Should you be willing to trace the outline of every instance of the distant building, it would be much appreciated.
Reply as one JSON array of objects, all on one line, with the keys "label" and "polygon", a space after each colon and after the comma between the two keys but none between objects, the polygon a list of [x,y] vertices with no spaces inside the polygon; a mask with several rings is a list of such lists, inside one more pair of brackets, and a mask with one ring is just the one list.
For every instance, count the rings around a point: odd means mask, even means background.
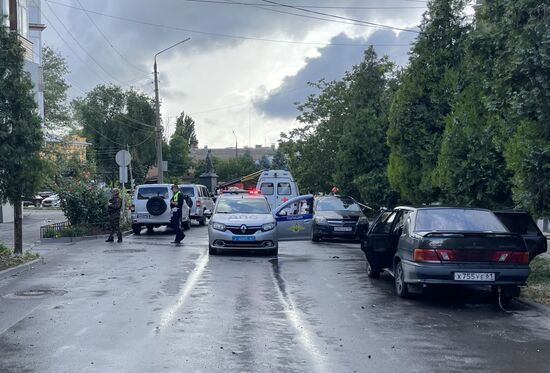
[{"label": "distant building", "polygon": [[206,147],[199,149],[191,149],[190,154],[193,161],[197,162],[206,159],[207,154],[209,150],[210,150],[213,157],[225,160],[231,159],[236,157],[236,155],[241,156],[248,152],[252,156],[253,160],[257,162],[265,155],[268,159],[272,159],[276,152],[275,146],[267,147],[262,147],[261,145],[257,145],[254,147],[238,148],[236,153],[235,147],[221,148],[210,148]]},{"label": "distant building", "polygon": [[54,154],[68,159],[71,158],[76,158],[82,161],[86,160],[87,154],[87,148],[93,144],[87,142],[85,138],[77,135],[63,137],[50,134],[46,136],[46,147]]},{"label": "distant building", "polygon": [[[24,68],[31,76],[32,81],[34,85],[34,91],[40,115],[43,119],[44,113],[44,87],[42,73],[42,38],[41,33],[46,27],[41,20],[41,0],[0,0],[0,27],[7,27],[11,32],[16,32],[21,43],[25,50],[25,64]],[[13,221],[13,206],[5,205],[0,204],[0,223]]]}]

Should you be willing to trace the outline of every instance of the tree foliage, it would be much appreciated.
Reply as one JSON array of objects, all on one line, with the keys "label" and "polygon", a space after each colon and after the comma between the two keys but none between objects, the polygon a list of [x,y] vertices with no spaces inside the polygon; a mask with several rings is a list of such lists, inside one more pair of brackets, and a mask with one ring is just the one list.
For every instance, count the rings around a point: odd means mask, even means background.
[{"label": "tree foliage", "polygon": [[37,104],[34,97],[32,81],[28,73],[24,71],[24,50],[15,33],[8,33],[4,27],[0,27],[0,90],[0,202],[8,201],[15,206],[15,220],[14,229],[15,253],[22,254],[21,199],[22,195],[31,195],[36,192],[42,176],[42,161],[39,154],[43,141],[43,135],[41,125],[41,120],[37,112]]},{"label": "tree foliage", "polygon": [[69,107],[67,101],[67,92],[70,87],[65,78],[69,71],[68,65],[65,59],[57,51],[47,45],[42,51],[43,58],[42,63],[44,87],[44,121],[47,129],[57,131],[62,131],[67,129],[71,125]]},{"label": "tree foliage", "polygon": [[118,151],[129,148],[132,158],[132,165],[134,177],[138,183],[143,182],[150,166],[154,165],[156,161],[155,140],[155,112],[150,98],[133,90],[123,91],[120,87],[99,85],[84,97],[76,100],[73,103],[77,120],[82,127],[82,133],[93,146],[93,151],[88,153],[96,165],[98,174],[101,178],[109,183],[115,183],[118,179],[118,166],[115,161],[115,156]]}]

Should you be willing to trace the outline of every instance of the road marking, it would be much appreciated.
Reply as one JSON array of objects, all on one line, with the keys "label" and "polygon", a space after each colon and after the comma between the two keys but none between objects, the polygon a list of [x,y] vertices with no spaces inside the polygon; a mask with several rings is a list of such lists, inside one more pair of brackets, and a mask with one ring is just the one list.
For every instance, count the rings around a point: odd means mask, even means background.
[{"label": "road marking", "polygon": [[188,277],[184,287],[181,291],[175,304],[168,308],[162,313],[159,325],[154,330],[155,334],[168,325],[174,318],[176,314],[183,306],[187,298],[204,272],[209,260],[209,254],[205,251],[196,261],[195,267]]},{"label": "road marking", "polygon": [[73,335],[77,337],[82,335],[86,333],[88,329],[88,327],[84,327]]},{"label": "road marking", "polygon": [[[304,348],[311,356],[312,363],[315,365],[314,371],[322,373],[331,371],[325,365],[326,357],[322,355],[314,342],[313,334],[308,330],[306,321],[303,320],[294,302],[288,294],[284,294],[279,285],[274,271],[272,273],[274,284],[280,299],[285,309],[285,314],[297,333],[299,341],[300,341]],[[286,283],[282,275],[278,274],[279,277]]]}]

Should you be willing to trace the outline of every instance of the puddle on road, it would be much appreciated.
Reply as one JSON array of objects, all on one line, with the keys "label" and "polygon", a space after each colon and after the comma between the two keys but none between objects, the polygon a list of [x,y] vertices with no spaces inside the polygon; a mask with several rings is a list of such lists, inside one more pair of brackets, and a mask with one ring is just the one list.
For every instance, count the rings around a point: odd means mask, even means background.
[{"label": "puddle on road", "polygon": [[104,253],[116,253],[125,254],[138,253],[144,252],[148,251],[145,249],[110,249],[108,250],[104,250]]},{"label": "puddle on road", "polygon": [[42,298],[48,296],[62,296],[68,292],[64,290],[52,289],[31,289],[27,290],[20,291],[10,294],[3,296],[3,298],[10,299],[37,299]]}]

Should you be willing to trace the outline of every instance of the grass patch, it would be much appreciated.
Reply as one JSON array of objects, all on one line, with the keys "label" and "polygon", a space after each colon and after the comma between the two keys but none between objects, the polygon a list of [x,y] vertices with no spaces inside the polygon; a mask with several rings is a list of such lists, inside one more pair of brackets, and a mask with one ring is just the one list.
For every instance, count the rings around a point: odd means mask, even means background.
[{"label": "grass patch", "polygon": [[28,262],[39,258],[39,254],[35,253],[27,252],[20,256],[14,256],[12,250],[0,242],[0,270],[2,270]]},{"label": "grass patch", "polygon": [[534,259],[530,264],[531,269],[531,273],[528,279],[527,284],[528,286],[522,290],[522,297],[543,304],[550,305],[550,260],[539,256]]}]

